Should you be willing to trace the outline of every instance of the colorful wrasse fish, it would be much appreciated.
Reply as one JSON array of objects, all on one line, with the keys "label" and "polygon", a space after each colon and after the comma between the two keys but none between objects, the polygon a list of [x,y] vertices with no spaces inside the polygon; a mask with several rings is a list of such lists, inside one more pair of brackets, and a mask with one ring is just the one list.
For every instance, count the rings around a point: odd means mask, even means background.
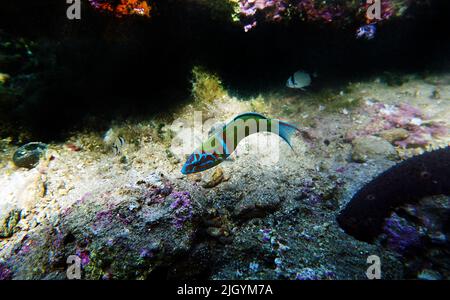
[{"label": "colorful wrasse fish", "polygon": [[271,132],[279,135],[292,148],[290,140],[295,131],[301,131],[296,127],[288,123],[275,119],[270,119],[258,113],[244,113],[236,117],[231,121],[217,130],[197,149],[191,154],[182,168],[181,172],[184,174],[189,174],[204,171],[219,164],[228,158],[234,151],[241,140],[252,134],[262,132]]}]

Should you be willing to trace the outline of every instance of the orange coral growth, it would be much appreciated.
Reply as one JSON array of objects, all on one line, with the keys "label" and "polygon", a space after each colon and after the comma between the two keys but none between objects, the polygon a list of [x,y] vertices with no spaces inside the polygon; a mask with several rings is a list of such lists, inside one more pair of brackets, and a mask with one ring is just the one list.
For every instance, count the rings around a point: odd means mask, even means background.
[{"label": "orange coral growth", "polygon": [[136,14],[137,15],[149,17],[150,15],[151,8],[147,3],[146,1],[132,0],[121,0],[121,4],[119,4],[116,8],[116,13],[120,15],[132,15]]},{"label": "orange coral growth", "polygon": [[90,2],[93,7],[101,11],[113,13],[118,17],[126,16],[131,15],[137,15],[146,17],[150,17],[150,13],[152,8],[145,0],[120,0],[120,4],[115,5],[110,2],[112,1],[98,0],[91,0]]}]

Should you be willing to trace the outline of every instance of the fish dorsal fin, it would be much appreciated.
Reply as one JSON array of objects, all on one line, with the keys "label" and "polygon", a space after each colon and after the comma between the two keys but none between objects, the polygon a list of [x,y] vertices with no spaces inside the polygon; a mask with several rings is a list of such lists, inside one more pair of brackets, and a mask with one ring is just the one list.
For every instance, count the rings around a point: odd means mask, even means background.
[{"label": "fish dorsal fin", "polygon": [[239,115],[235,117],[232,121],[235,121],[239,119],[243,118],[247,116],[256,116],[260,117],[264,119],[268,119],[268,118],[261,114],[254,112],[248,112],[240,114]]}]

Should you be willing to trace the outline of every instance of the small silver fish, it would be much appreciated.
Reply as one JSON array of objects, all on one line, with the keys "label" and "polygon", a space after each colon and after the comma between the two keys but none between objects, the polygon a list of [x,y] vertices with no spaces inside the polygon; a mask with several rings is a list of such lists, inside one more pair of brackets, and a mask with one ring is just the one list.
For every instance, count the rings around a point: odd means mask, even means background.
[{"label": "small silver fish", "polygon": [[115,155],[118,155],[122,153],[122,149],[126,143],[124,138],[120,136],[116,138],[112,146],[113,151]]},{"label": "small silver fish", "polygon": [[288,79],[286,85],[289,88],[305,90],[303,89],[311,84],[311,76],[307,73],[303,71],[297,71]]}]

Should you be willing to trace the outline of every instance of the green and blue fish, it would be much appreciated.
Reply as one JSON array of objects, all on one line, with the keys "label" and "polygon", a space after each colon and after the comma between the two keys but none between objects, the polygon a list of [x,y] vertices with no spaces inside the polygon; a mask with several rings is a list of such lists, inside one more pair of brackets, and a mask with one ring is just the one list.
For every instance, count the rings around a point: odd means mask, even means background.
[{"label": "green and blue fish", "polygon": [[239,115],[221,128],[217,130],[197,149],[189,156],[181,171],[184,174],[190,174],[204,171],[213,167],[219,164],[228,158],[234,151],[241,140],[252,134],[262,132],[271,132],[279,135],[292,148],[290,140],[295,131],[300,131],[297,127],[286,122],[275,119],[271,119],[257,113],[245,113]]}]

